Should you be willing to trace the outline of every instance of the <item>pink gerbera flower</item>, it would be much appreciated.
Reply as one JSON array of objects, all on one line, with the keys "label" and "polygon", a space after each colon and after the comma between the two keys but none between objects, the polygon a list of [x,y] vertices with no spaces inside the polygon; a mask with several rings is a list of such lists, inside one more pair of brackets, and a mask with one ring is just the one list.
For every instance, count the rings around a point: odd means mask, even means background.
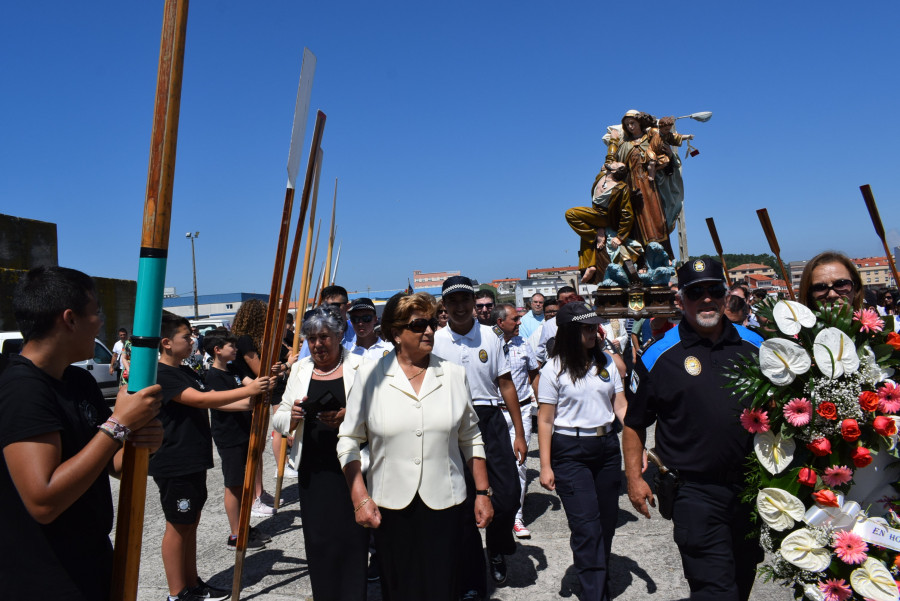
[{"label": "pink gerbera flower", "polygon": [[852,592],[844,579],[830,579],[818,583],[818,587],[824,596],[824,601],[844,601],[852,596]]},{"label": "pink gerbera flower", "polygon": [[801,427],[807,425],[810,420],[812,412],[812,404],[805,398],[794,398],[785,405],[783,409],[783,413],[789,424],[795,427]]},{"label": "pink gerbera flower", "polygon": [[741,425],[751,433],[767,432],[770,427],[767,412],[759,409],[744,409],[740,416]]},{"label": "pink gerbera flower", "polygon": [[860,321],[860,330],[863,332],[880,332],[883,330],[884,322],[879,316],[875,310],[868,308],[860,310],[854,312],[853,321]]},{"label": "pink gerbera flower", "polygon": [[835,549],[835,553],[844,563],[852,565],[861,564],[867,559],[868,546],[860,536],[851,531],[840,531],[833,534],[833,541],[832,545]]},{"label": "pink gerbera flower", "polygon": [[893,382],[888,380],[877,391],[879,399],[879,409],[885,413],[897,413],[900,409],[900,388]]},{"label": "pink gerbera flower", "polygon": [[849,467],[843,465],[841,466],[832,466],[825,469],[822,477],[824,481],[828,486],[833,488],[847,483],[852,480],[853,472]]}]

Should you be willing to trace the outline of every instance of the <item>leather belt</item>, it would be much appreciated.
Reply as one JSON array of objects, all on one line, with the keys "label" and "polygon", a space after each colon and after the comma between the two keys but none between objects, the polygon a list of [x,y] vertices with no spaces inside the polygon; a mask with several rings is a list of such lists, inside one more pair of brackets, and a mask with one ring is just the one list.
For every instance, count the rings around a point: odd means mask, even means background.
[{"label": "leather belt", "polygon": [[581,436],[595,437],[604,436],[609,433],[613,432],[613,425],[612,423],[602,426],[589,428],[558,426],[554,426],[554,432],[568,436],[580,437]]},{"label": "leather belt", "polygon": [[493,399],[473,399],[472,403],[474,407],[475,406],[496,406],[494,407],[500,406],[500,401]]},{"label": "leather belt", "polygon": [[[529,396],[527,399],[519,401],[519,406],[520,408],[531,404],[533,397]],[[501,410],[506,411],[508,410],[506,404],[504,403],[500,403],[499,406]]]}]

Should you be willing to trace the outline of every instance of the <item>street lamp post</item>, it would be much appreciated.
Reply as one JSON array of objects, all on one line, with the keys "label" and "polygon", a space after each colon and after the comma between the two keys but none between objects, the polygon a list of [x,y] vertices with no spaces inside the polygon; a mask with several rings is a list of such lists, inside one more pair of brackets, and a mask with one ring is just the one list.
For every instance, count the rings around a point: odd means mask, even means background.
[{"label": "street lamp post", "polygon": [[191,242],[192,256],[193,280],[194,311],[194,317],[196,320],[199,316],[198,307],[198,297],[197,288],[196,269],[195,252],[194,241],[199,235],[199,231],[192,233],[190,232],[186,233],[186,238],[189,238]]}]

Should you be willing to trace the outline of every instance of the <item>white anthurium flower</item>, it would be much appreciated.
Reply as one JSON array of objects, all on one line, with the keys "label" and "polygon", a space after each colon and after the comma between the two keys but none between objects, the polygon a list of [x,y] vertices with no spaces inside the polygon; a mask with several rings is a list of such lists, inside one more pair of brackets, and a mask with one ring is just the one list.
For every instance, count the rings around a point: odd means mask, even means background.
[{"label": "white anthurium flower", "polygon": [[775,434],[771,431],[762,432],[754,434],[754,450],[762,466],[770,473],[774,475],[784,471],[793,460],[796,444],[792,437],[784,437],[780,434]]},{"label": "white anthurium flower", "polygon": [[809,583],[805,583],[803,586],[804,596],[811,601],[825,601],[825,596],[818,587],[814,584]]},{"label": "white anthurium flower", "polygon": [[760,516],[769,527],[778,531],[782,531],[792,528],[796,522],[801,520],[805,513],[806,509],[802,501],[785,490],[776,488],[764,488],[759,491],[757,498],[757,508]]},{"label": "white anthurium flower", "polygon": [[775,385],[784,386],[793,382],[796,376],[807,372],[811,365],[811,358],[804,348],[793,341],[777,338],[766,340],[760,346],[759,355],[760,367],[764,375]]},{"label": "white anthurium flower", "polygon": [[782,300],[777,303],[773,309],[773,316],[777,326],[785,334],[791,336],[799,333],[803,327],[810,327],[814,326],[816,322],[816,318],[813,312],[808,308],[800,303],[794,301]]},{"label": "white anthurium flower", "polygon": [[886,566],[878,559],[869,557],[860,568],[855,569],[851,574],[850,581],[853,590],[862,597],[876,601],[898,601],[900,597],[897,586]]},{"label": "white anthurium flower", "polygon": [[815,535],[808,529],[804,528],[794,531],[783,540],[779,551],[785,560],[802,569],[813,572],[820,572],[828,568],[831,562],[831,553],[817,542]]},{"label": "white anthurium flower", "polygon": [[838,328],[830,327],[822,330],[815,338],[813,351],[815,359],[820,371],[828,378],[834,379],[846,374],[854,373],[858,368],[860,363],[855,345],[850,337]]},{"label": "white anthurium flower", "polygon": [[889,367],[882,368],[877,362],[875,355],[867,343],[862,349],[862,357],[860,361],[860,371],[865,381],[874,387],[885,380],[891,378],[894,373],[894,369]]}]

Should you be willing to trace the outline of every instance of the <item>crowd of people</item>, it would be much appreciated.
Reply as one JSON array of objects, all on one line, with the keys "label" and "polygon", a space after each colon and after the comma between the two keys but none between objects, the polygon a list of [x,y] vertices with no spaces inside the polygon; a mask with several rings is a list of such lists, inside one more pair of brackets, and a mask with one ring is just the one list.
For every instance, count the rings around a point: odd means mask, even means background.
[{"label": "crowd of people", "polygon": [[[131,394],[123,385],[111,412],[91,376],[69,364],[90,356],[103,320],[93,280],[78,271],[57,267],[36,268],[20,279],[13,308],[26,344],[0,377],[0,506],[8,518],[0,539],[12,552],[0,566],[0,583],[9,599],[31,598],[33,583],[22,576],[41,568],[44,596],[62,599],[108,599],[112,566],[110,476],[119,477],[124,440],[151,450],[150,470],[166,522],[161,548],[170,601],[228,599],[232,593],[208,585],[197,572],[197,529],[209,492],[205,481],[216,446],[225,483],[221,496],[228,520],[228,546],[234,548],[250,437],[252,398],[261,395],[272,401],[273,451],[290,444],[288,475],[298,478],[302,526],[313,596],[317,601],[366,599],[367,579],[380,578],[383,598],[393,601],[480,599],[507,580],[506,559],[530,533],[523,510],[528,483],[524,463],[536,423],[541,486],[559,496],[569,524],[573,562],[584,599],[609,599],[609,565],[623,475],[633,509],[649,519],[652,505],[671,520],[692,599],[747,600],[762,552],[750,531],[749,507],[741,501],[744,459],[752,448],[752,436],[736,420],[742,404],[723,387],[731,359],[758,351],[766,324],[755,317],[756,296],[742,283],[726,286],[721,264],[704,258],[681,265],[673,285],[681,319],[605,320],[571,287],[560,288],[555,298],[535,294],[524,312],[458,275],[444,281],[440,300],[424,293],[398,293],[386,303],[378,326],[376,304],[366,297],[350,301],[340,285],[324,288],[320,304],[297,321],[304,343],[295,356],[288,335],[275,364],[261,365],[266,303],[244,302],[230,330],[215,330],[198,339],[186,318],[162,315],[157,384]],[[855,266],[843,254],[828,252],[809,261],[801,279],[799,301],[815,310],[832,303],[877,303],[881,315],[897,314],[895,290],[868,297]],[[654,461],[680,478],[677,488],[647,483],[647,428],[655,426]],[[111,369],[127,380],[129,359],[127,332],[121,331]],[[271,516],[276,500],[263,489],[261,472],[255,486],[253,513]],[[202,375],[188,363],[201,348],[210,360]],[[251,529],[247,549],[264,548],[267,536]]]}]

